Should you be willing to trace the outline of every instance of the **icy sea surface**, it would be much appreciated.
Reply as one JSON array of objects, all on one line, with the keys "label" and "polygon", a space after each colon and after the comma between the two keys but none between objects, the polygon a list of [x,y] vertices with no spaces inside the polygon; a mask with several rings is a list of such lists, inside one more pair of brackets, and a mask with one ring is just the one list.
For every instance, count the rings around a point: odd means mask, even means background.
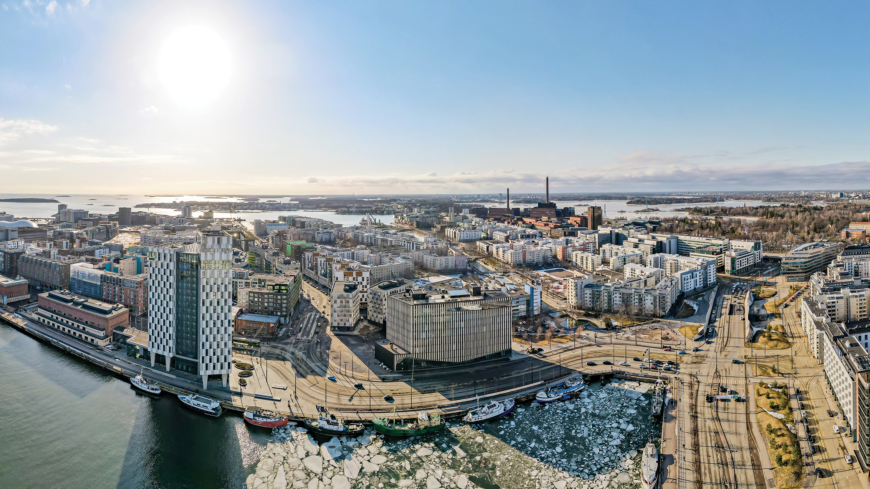
[{"label": "icy sea surface", "polygon": [[593,385],[574,400],[546,405],[522,405],[508,418],[487,424],[469,425],[454,421],[438,434],[399,440],[386,440],[372,431],[358,438],[335,438],[319,444],[302,429],[293,427],[275,430],[253,473],[248,476],[246,486],[251,489],[392,488],[581,488],[639,488],[640,452],[649,439],[658,443],[661,424],[650,420],[650,385],[627,382],[613,382],[604,387]]}]

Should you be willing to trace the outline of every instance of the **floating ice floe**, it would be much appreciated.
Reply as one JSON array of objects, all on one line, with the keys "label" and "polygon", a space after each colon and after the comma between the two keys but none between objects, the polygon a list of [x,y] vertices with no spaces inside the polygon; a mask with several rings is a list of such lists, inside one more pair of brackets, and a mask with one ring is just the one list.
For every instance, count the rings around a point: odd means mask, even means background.
[{"label": "floating ice floe", "polygon": [[635,488],[639,485],[640,448],[652,437],[657,437],[661,426],[649,421],[649,408],[638,399],[649,386],[633,382],[618,382],[607,388],[593,387],[577,399],[564,403],[555,403],[546,407],[520,407],[509,420],[472,426],[450,422],[446,430],[436,434],[387,442],[372,430],[357,438],[334,438],[320,445],[301,428],[274,429],[272,438],[262,453],[254,472],[246,479],[247,489],[378,489],[391,487],[429,489],[476,489],[475,481],[510,488],[550,488],[573,489]]}]

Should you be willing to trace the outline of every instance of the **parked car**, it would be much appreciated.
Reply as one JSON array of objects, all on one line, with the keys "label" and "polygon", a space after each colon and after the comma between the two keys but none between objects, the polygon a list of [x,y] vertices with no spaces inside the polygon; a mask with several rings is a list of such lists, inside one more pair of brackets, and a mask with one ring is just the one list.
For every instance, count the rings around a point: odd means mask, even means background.
[{"label": "parked car", "polygon": [[683,355],[687,353],[685,350],[681,350],[677,353]]},{"label": "parked car", "polygon": [[724,393],[726,393],[728,389],[723,385],[720,385],[719,388],[719,392]]},{"label": "parked car", "polygon": [[389,395],[385,395],[384,394],[383,399],[388,402],[393,402],[394,400],[393,396]]},{"label": "parked car", "polygon": [[700,348],[699,347],[695,347],[691,350],[694,352],[696,352],[700,351]]},{"label": "parked car", "polygon": [[359,390],[363,390],[364,388],[363,384],[361,383],[358,383],[354,384],[354,387]]},{"label": "parked car", "polygon": [[631,365],[627,362],[624,361],[619,363],[621,364],[619,365],[627,367]]},{"label": "parked car", "polygon": [[[815,470],[815,474],[817,478],[822,478],[824,477],[822,469],[817,467]],[[813,449],[813,454],[814,452],[814,447],[812,447]]]},{"label": "parked car", "polygon": [[714,398],[713,397],[712,395],[708,394],[705,397],[706,402],[708,403],[712,403]]},{"label": "parked car", "polygon": [[665,365],[663,368],[664,371],[672,371],[673,369],[673,367],[669,365]]},{"label": "parked car", "polygon": [[612,361],[606,360],[602,362],[605,365],[613,365]]},{"label": "parked car", "polygon": [[667,365],[675,365],[676,363],[675,361],[669,360],[665,363],[667,363]]},{"label": "parked car", "polygon": [[641,358],[637,357],[633,357],[633,361],[640,362],[642,361]]},{"label": "parked car", "polygon": [[669,347],[665,347],[664,346],[663,351],[669,352],[673,350]]},{"label": "parked car", "polygon": [[639,367],[641,369],[649,369],[650,367],[645,364],[640,364]]},{"label": "parked car", "polygon": [[329,381],[336,383],[337,381],[335,377],[331,375],[327,377]]},{"label": "parked car", "polygon": [[591,361],[587,361],[586,364],[588,366],[595,366],[596,364],[595,362]]},{"label": "parked car", "polygon": [[732,359],[732,364],[742,364],[743,362],[737,359]]}]

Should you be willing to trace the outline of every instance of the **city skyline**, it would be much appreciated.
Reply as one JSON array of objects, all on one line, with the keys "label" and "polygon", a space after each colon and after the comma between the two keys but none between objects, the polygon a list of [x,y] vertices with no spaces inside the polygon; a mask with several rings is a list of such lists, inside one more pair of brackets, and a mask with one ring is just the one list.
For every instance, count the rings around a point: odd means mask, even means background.
[{"label": "city skyline", "polygon": [[15,193],[104,193],[109,186],[119,193],[345,195],[499,193],[509,186],[515,193],[538,192],[545,175],[551,176],[551,192],[802,190],[870,187],[866,114],[869,102],[861,83],[867,68],[855,62],[870,36],[859,22],[868,6],[856,3],[840,11],[819,5],[744,5],[739,8],[696,4],[558,3],[542,6],[523,3],[332,5],[270,2],[247,5],[208,2],[121,4],[82,0],[64,1],[0,2],[0,173],[15,182]]}]

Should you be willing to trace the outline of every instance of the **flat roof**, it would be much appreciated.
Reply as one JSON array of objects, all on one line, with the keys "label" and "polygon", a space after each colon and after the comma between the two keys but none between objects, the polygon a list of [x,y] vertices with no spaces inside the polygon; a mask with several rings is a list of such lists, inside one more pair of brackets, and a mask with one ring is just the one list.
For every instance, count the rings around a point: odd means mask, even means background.
[{"label": "flat roof", "polygon": [[243,313],[236,317],[241,320],[248,321],[266,323],[277,323],[281,320],[279,316],[266,315],[249,313]]},{"label": "flat roof", "polygon": [[112,304],[80,296],[64,291],[50,291],[40,294],[39,296],[65,305],[70,307],[74,307],[84,312],[110,317],[128,312],[126,307],[120,304]]}]

